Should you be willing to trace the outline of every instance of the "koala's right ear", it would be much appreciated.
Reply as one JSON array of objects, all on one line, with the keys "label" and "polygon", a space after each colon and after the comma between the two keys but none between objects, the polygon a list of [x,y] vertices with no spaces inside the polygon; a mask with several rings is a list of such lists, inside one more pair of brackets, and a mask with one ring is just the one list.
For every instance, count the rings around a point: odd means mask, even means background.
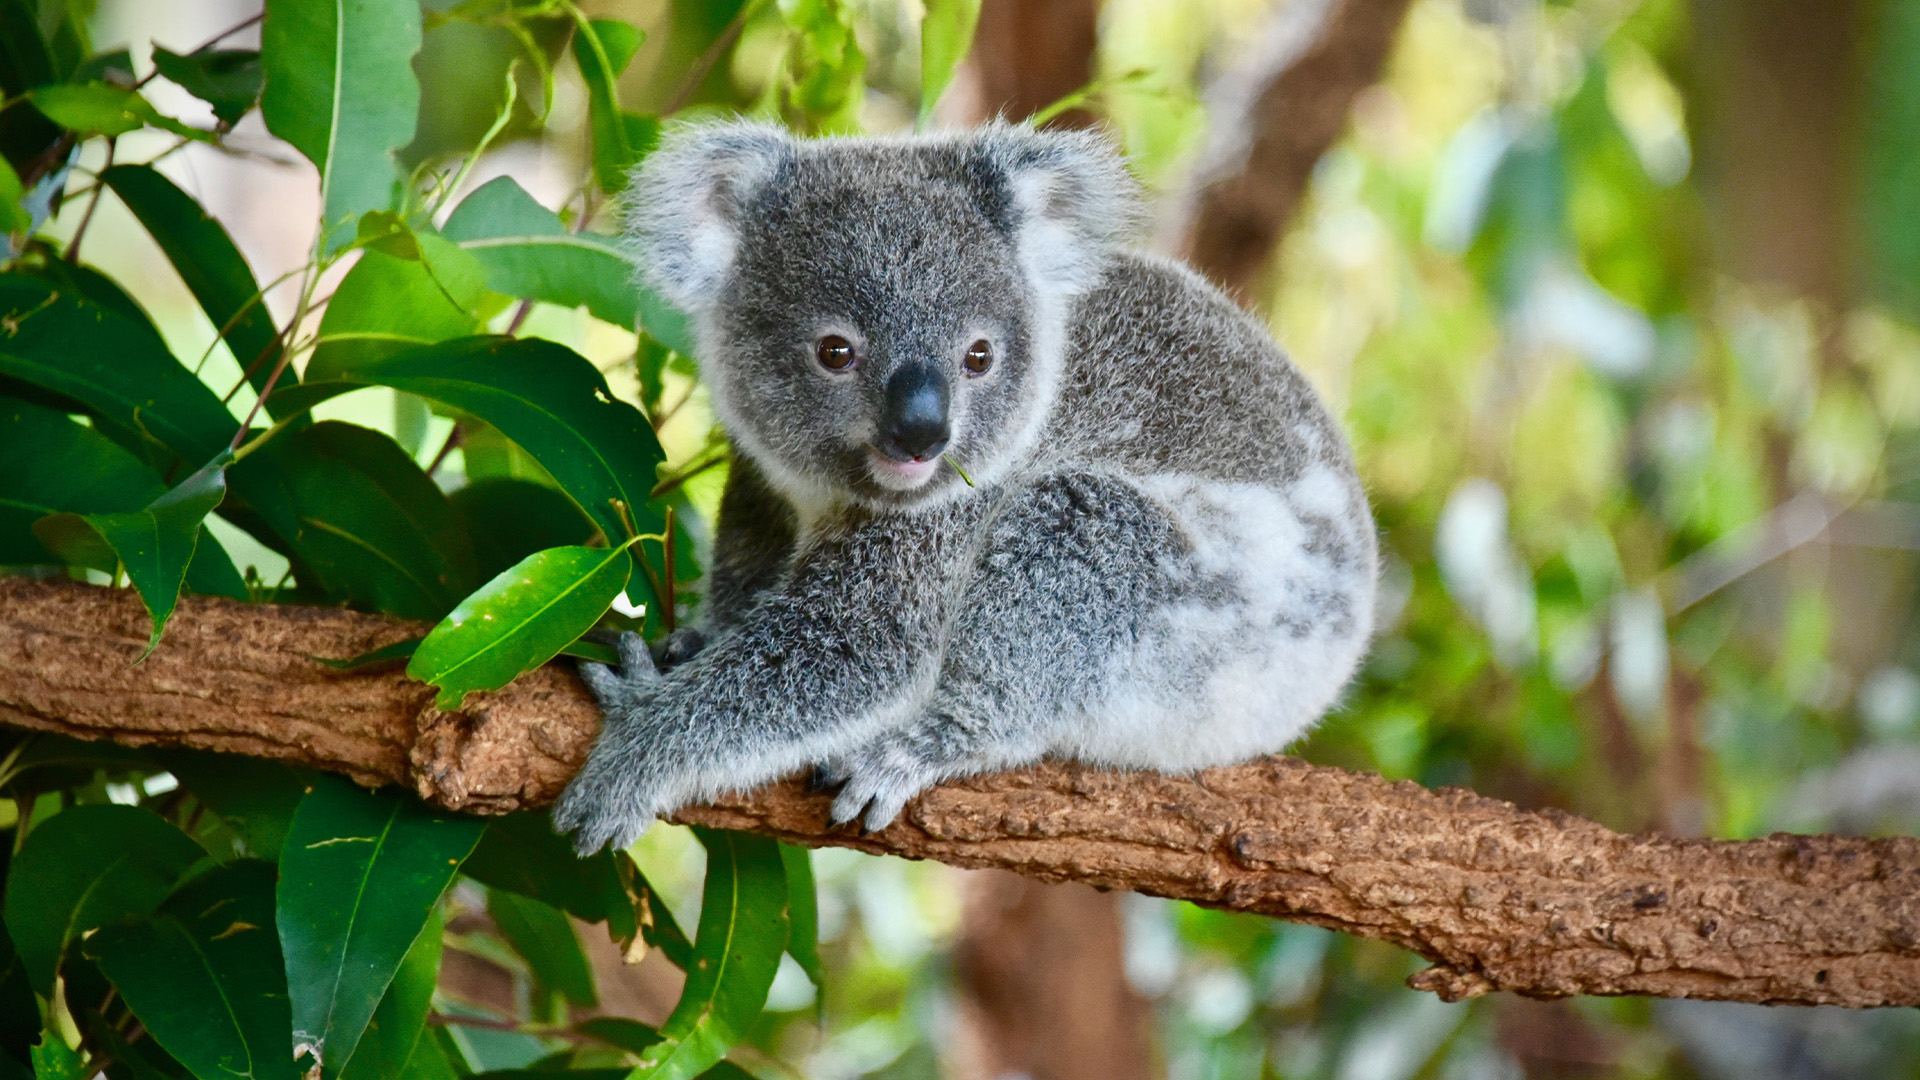
[{"label": "koala's right ear", "polygon": [[663,133],[660,144],[641,164],[627,193],[626,229],[644,277],[677,307],[690,312],[709,307],[733,264],[741,221],[758,193],[795,154],[795,143],[783,129],[764,123],[682,124]]}]

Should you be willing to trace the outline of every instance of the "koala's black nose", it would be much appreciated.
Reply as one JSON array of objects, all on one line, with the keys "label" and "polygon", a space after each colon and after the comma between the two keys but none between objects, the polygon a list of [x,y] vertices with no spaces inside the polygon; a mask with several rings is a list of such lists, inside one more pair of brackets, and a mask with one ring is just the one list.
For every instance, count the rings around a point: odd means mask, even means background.
[{"label": "koala's black nose", "polygon": [[905,367],[891,376],[885,387],[885,400],[880,426],[880,442],[882,451],[905,458],[925,460],[937,455],[949,441],[950,430],[948,422],[949,386],[938,370],[930,366]]}]

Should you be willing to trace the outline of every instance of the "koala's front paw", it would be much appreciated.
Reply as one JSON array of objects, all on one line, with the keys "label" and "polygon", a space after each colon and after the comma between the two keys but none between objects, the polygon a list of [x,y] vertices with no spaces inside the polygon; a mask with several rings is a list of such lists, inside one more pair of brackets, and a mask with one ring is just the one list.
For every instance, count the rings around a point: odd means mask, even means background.
[{"label": "koala's front paw", "polygon": [[660,749],[644,728],[644,720],[655,713],[655,704],[662,681],[645,643],[637,634],[625,633],[616,642],[622,663],[618,671],[600,663],[581,662],[578,673],[604,714],[601,731],[587,759],[555,805],[551,818],[558,832],[573,833],[576,850],[584,857],[609,843],[624,848],[645,832],[662,808],[658,804],[661,785],[653,780]]}]

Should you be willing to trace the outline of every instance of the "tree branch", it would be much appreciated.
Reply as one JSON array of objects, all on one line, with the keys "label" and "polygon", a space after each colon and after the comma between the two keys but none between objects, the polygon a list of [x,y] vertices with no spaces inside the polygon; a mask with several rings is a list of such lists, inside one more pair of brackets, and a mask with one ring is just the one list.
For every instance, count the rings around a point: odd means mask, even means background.
[{"label": "tree branch", "polygon": [[[896,824],[871,835],[826,828],[827,799],[790,780],[679,813],[678,820],[762,832],[801,844],[838,846],[1143,892],[1299,921],[1403,945],[1434,963],[1410,982],[1453,1001],[1501,988],[1531,995],[1629,994],[1795,1004],[1920,1005],[1920,839],[1784,836],[1740,842],[1623,836],[1568,814],[1526,811],[1458,789],[1438,792],[1280,757],[1183,777],[1109,772],[1060,762],[946,784],[919,797]],[[446,808],[492,813],[549,803],[584,756],[598,723],[591,703],[565,666],[548,666],[451,714],[432,709],[433,691],[393,670],[340,674],[310,658],[353,656],[422,631],[419,624],[332,609],[257,606],[186,596],[160,649],[138,666],[148,620],[134,592],[0,578],[0,723],[134,745],[186,746],[282,759],[343,773],[367,784],[402,783]]]},{"label": "tree branch", "polygon": [[1271,13],[1248,59],[1218,80],[1209,91],[1212,135],[1194,175],[1187,201],[1181,256],[1231,294],[1241,295],[1253,286],[1305,193],[1317,161],[1342,133],[1354,98],[1379,78],[1410,0],[1291,0]]}]

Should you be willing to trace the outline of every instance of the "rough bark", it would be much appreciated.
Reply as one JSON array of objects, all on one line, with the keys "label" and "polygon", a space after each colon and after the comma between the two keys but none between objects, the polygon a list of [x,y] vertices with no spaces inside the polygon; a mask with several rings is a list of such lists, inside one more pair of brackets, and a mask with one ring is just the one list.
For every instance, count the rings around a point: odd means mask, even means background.
[{"label": "rough bark", "polygon": [[[1279,917],[1395,942],[1434,962],[1411,983],[1454,1001],[1501,988],[1535,996],[1630,994],[1792,1004],[1920,1005],[1920,839],[1781,836],[1738,842],[1624,836],[1568,814],[1527,811],[1459,789],[1434,791],[1280,757],[1183,776],[1110,772],[1058,762],[946,784],[921,795],[892,827],[868,835],[825,826],[828,801],[792,779],[679,813],[679,820],[760,832],[802,844],[838,846],[1142,892]],[[446,808],[495,813],[549,802],[584,755],[598,723],[587,697],[564,666],[546,667],[451,714],[431,708],[432,691],[393,672],[336,673],[309,657],[353,655],[421,631],[416,623],[335,610],[249,606],[218,599],[184,597],[160,649],[136,667],[148,621],[133,592],[0,578],[0,723],[136,745],[177,745],[269,756],[344,773],[366,783],[402,783]]]},{"label": "rough bark", "polygon": [[1229,293],[1243,295],[1254,285],[1306,191],[1316,163],[1344,130],[1353,99],[1379,78],[1410,0],[1296,0],[1278,7],[1261,32],[1248,60],[1222,77],[1210,92],[1213,134],[1194,177],[1180,254]]}]

